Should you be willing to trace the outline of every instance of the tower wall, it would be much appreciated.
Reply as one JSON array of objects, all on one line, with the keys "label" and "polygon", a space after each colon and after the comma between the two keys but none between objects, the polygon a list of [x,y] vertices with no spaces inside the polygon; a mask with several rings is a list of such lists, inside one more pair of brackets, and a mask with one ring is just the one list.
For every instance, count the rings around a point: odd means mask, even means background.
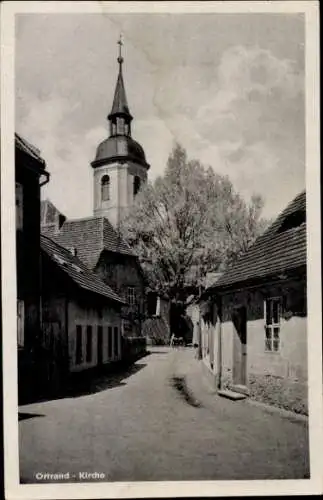
[{"label": "tower wall", "polygon": [[[134,204],[134,179],[137,175],[140,179],[141,186],[147,182],[147,170],[142,166],[133,162],[125,163],[114,163],[94,168],[94,216],[106,216],[112,224],[117,227],[122,219],[129,213],[129,208]],[[102,200],[102,178],[107,174],[110,180],[109,187],[109,200]]]}]

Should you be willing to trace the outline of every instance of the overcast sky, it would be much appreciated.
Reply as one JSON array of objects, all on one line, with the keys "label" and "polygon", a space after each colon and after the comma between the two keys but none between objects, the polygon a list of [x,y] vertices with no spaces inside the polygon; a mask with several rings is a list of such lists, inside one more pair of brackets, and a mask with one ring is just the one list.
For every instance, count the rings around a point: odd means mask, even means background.
[{"label": "overcast sky", "polygon": [[130,111],[134,117],[132,135],[143,146],[150,165],[149,176],[152,180],[163,171],[174,141],[180,142],[187,150],[189,156],[212,166],[216,172],[228,174],[237,190],[247,198],[255,191],[265,198],[264,216],[274,217],[305,185],[304,80],[304,20],[301,14],[117,14],[113,15],[91,14],[21,14],[16,17],[16,130],[40,149],[51,175],[50,183],[43,189],[43,197],[48,197],[67,217],[81,217],[92,215],[92,169],[89,163],[94,159],[96,146],[108,135],[106,116],[111,108],[118,68],[116,43],[121,31],[124,39],[124,77]]}]

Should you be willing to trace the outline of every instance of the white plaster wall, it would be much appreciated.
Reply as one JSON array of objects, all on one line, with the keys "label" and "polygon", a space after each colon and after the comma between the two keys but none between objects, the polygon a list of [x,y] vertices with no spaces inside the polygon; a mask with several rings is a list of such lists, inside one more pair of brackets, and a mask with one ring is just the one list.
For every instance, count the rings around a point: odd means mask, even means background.
[{"label": "white plaster wall", "polygon": [[[68,332],[69,360],[70,372],[79,371],[96,366],[98,361],[97,358],[97,328],[100,324],[103,328],[103,363],[107,363],[121,359],[121,321],[119,313],[112,308],[108,307],[102,308],[102,318],[99,319],[98,310],[94,308],[89,308],[85,309],[74,302],[70,302],[68,308]],[[118,355],[114,356],[114,345],[112,345],[112,358],[108,357],[108,327],[118,327]],[[76,325],[82,325],[82,355],[83,361],[79,364],[75,364],[76,354]],[[92,358],[91,362],[86,362],[86,329],[87,325],[92,325]],[[114,339],[114,334],[111,338]]]},{"label": "white plaster wall", "polygon": [[[94,191],[93,201],[94,205],[94,216],[106,216],[110,220],[113,225],[117,225],[118,213],[118,207],[120,203],[119,192],[119,171],[120,167],[119,164],[113,164],[106,166],[98,167],[94,169],[94,179],[93,177]],[[102,203],[101,194],[101,180],[104,175],[109,175],[110,179],[110,199]]]},{"label": "white plaster wall", "polygon": [[[246,305],[247,309],[247,376],[251,374],[260,375],[270,374],[275,376],[299,380],[303,382],[307,382],[307,317],[295,316],[288,320],[281,318],[280,323],[280,350],[276,352],[265,351],[264,290],[253,290],[255,291],[237,293],[233,295],[224,297],[223,303],[224,321],[222,325],[222,351],[223,369],[225,373],[230,374],[232,370],[234,326],[231,320],[232,304]],[[271,296],[280,296],[282,292],[286,290],[286,286],[282,285],[280,289],[271,288]]]},{"label": "white plaster wall", "polygon": [[257,374],[272,374],[277,376],[295,379],[299,379],[303,381],[307,381],[307,347],[306,318],[294,317],[287,321],[283,319],[281,320],[280,335],[280,348],[279,352],[269,352],[265,351],[265,339],[264,320],[253,321],[248,323],[247,327],[248,357],[248,368],[250,373]]},{"label": "white plaster wall", "polygon": [[[132,205],[134,200],[133,191],[133,184],[134,176],[137,175],[140,177],[142,184],[147,182],[147,170],[140,165],[132,162],[126,163],[115,163],[95,168],[93,180],[94,190],[93,204],[95,216],[106,216],[115,227],[118,225],[119,217],[121,221],[129,212],[129,209]],[[110,199],[104,202],[101,199],[101,179],[106,174],[110,176]]]}]

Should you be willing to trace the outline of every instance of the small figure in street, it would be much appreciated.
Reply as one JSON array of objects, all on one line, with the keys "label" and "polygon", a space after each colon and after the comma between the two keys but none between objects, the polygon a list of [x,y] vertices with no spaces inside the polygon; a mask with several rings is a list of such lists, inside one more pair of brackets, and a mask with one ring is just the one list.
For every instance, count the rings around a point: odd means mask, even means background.
[{"label": "small figure in street", "polygon": [[198,335],[199,329],[199,321],[197,321],[194,328],[193,339],[194,345],[193,343],[195,353],[194,354],[195,359],[199,359],[199,346],[198,342],[199,334]]},{"label": "small figure in street", "polygon": [[170,347],[174,348],[172,347],[174,347],[175,339],[175,335],[174,332],[171,336],[170,343]]}]

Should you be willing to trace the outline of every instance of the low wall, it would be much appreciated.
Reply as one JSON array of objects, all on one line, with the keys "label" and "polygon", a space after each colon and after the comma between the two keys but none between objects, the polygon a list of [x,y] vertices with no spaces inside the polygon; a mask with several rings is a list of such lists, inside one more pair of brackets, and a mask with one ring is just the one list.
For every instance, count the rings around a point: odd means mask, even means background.
[{"label": "low wall", "polygon": [[132,362],[146,354],[146,349],[147,343],[145,337],[122,337],[122,361],[127,362]]}]

